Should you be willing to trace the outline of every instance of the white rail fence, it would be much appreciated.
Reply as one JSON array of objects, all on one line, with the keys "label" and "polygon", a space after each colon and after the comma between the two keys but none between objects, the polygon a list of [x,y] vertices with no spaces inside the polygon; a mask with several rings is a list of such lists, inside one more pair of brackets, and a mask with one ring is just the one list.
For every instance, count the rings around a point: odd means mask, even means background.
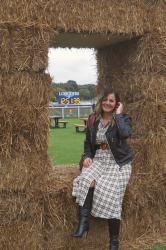
[{"label": "white rail fence", "polygon": [[58,107],[60,106],[56,107],[49,107],[49,112],[50,116],[57,115],[55,116],[60,116],[64,118],[69,117],[75,117],[79,118],[82,117],[86,117],[91,113],[93,109],[92,110],[92,105],[85,105],[83,106],[72,106]]}]

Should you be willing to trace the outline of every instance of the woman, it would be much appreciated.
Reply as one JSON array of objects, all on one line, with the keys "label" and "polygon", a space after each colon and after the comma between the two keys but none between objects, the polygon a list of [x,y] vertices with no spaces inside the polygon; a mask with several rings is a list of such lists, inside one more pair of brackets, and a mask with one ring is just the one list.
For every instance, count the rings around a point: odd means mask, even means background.
[{"label": "woman", "polygon": [[97,105],[95,114],[90,115],[88,121],[87,126],[86,137],[84,145],[83,164],[82,173],[73,181],[73,191],[72,195],[76,197],[76,201],[80,207],[80,218],[78,227],[76,231],[73,235],[73,237],[82,237],[89,229],[89,215],[96,217],[104,218],[108,220],[110,241],[110,250],[118,250],[119,242],[119,235],[121,215],[122,207],[122,203],[126,187],[128,183],[131,173],[131,162],[133,159],[133,155],[129,147],[126,142],[126,139],[131,136],[132,129],[131,126],[131,120],[129,116],[123,113],[123,105],[120,101],[119,96],[112,90],[106,89],[103,95],[99,100]]}]

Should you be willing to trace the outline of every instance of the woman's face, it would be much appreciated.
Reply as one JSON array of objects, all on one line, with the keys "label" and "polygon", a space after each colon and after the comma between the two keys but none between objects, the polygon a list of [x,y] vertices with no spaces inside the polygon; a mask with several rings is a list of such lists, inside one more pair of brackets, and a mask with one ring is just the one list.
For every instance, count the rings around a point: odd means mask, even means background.
[{"label": "woman's face", "polygon": [[102,100],[101,106],[103,111],[107,113],[113,112],[114,108],[115,108],[116,102],[115,95],[113,94],[109,94],[107,97]]}]

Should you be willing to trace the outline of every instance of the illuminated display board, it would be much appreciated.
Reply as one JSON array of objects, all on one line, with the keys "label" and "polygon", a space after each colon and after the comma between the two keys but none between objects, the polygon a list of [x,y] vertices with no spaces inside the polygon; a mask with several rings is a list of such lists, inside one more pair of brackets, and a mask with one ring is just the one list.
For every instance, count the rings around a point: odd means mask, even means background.
[{"label": "illuminated display board", "polygon": [[59,92],[58,96],[58,100],[59,104],[64,104],[62,105],[69,104],[80,104],[80,96],[79,92]]}]

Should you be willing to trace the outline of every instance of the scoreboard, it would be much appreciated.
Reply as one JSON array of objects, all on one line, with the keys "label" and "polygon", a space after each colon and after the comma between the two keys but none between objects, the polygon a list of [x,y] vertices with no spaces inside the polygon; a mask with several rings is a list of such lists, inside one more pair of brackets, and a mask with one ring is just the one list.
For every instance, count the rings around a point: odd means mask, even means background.
[{"label": "scoreboard", "polygon": [[59,92],[58,95],[58,103],[61,104],[65,105],[68,104],[80,104],[80,96],[79,92]]}]

